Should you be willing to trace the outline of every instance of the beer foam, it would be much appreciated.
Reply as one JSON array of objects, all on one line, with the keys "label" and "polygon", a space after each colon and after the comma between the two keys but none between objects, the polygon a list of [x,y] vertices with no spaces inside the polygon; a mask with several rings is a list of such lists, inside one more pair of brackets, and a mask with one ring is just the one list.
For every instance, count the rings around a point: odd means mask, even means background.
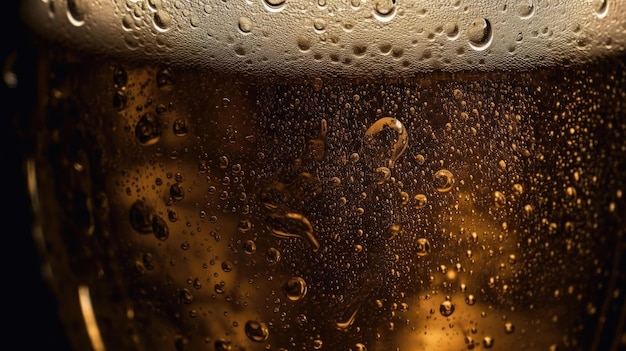
[{"label": "beer foam", "polygon": [[430,71],[458,71],[525,70],[539,67],[584,63],[604,57],[626,54],[626,2],[615,0],[557,0],[479,1],[457,0],[425,1],[390,0],[226,0],[216,1],[188,0],[27,0],[23,2],[23,17],[37,34],[74,48],[100,54],[110,54],[126,59],[148,59],[164,63],[246,75],[290,77],[365,77],[374,76],[407,77]]}]

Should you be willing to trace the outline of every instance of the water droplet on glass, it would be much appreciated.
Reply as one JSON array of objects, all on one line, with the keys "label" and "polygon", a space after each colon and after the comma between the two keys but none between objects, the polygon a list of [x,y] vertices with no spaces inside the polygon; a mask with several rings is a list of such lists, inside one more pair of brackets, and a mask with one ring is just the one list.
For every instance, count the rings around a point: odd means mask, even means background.
[{"label": "water droplet on glass", "polygon": [[441,169],[435,173],[434,178],[435,182],[435,186],[438,192],[443,193],[450,191],[454,185],[454,178],[453,174],[449,171],[445,169]]},{"label": "water droplet on glass", "polygon": [[250,33],[252,29],[252,25],[253,25],[252,21],[247,17],[242,16],[242,17],[239,18],[238,23],[238,27],[241,32],[246,33]]},{"label": "water droplet on glass", "polygon": [[535,8],[534,4],[532,0],[518,0],[517,9],[518,14],[522,19],[526,19],[532,17],[534,13],[535,9]]},{"label": "water droplet on glass", "polygon": [[218,340],[214,343],[215,351],[230,351],[231,349],[231,343],[227,341],[223,340]]},{"label": "water droplet on glass", "polygon": [[452,40],[457,38],[459,34],[459,29],[457,24],[453,22],[450,22],[445,24],[443,30],[448,38],[448,39]]},{"label": "water droplet on glass", "polygon": [[184,119],[177,119],[177,120],[173,122],[172,126],[173,132],[176,136],[180,136],[180,137],[188,135],[189,129],[187,125],[187,121]]},{"label": "water droplet on glass", "polygon": [[155,237],[159,240],[164,241],[168,239],[169,235],[169,229],[167,224],[160,216],[156,216],[153,218],[152,225],[152,229]]},{"label": "water droplet on glass", "polygon": [[483,347],[488,348],[489,348],[493,347],[494,343],[494,339],[491,337],[487,336],[483,338]]},{"label": "water droplet on glass", "polygon": [[172,24],[172,19],[169,13],[165,11],[161,10],[157,10],[159,11],[155,12],[153,17],[154,27],[156,29],[160,32],[164,32],[168,30]]},{"label": "water droplet on glass", "polygon": [[152,223],[155,216],[154,210],[141,201],[136,201],[131,207],[129,213],[129,218],[132,228],[136,231],[141,234],[149,234],[153,232]]},{"label": "water droplet on glass", "polygon": [[595,11],[598,18],[603,18],[608,14],[609,6],[609,0],[593,0],[592,5]]},{"label": "water droplet on glass", "polygon": [[315,18],[313,23],[314,29],[320,32],[325,30],[327,25],[327,23],[325,19],[321,18]]},{"label": "water droplet on glass", "polygon": [[286,4],[286,0],[263,0],[264,5],[267,10],[271,12],[279,12],[283,10]]},{"label": "water droplet on glass", "polygon": [[179,295],[180,297],[180,301],[185,304],[191,304],[193,301],[193,296],[189,290],[185,288],[181,290]]},{"label": "water droplet on glass", "polygon": [[396,161],[404,152],[408,145],[408,134],[403,124],[397,119],[390,117],[386,117],[380,119],[373,124],[366,130],[363,142],[364,154],[370,158],[370,162],[384,167],[393,168]]},{"label": "water droplet on glass", "polygon": [[421,209],[425,207],[427,203],[427,197],[423,194],[417,194],[414,196],[415,204],[415,208],[417,209]]},{"label": "water droplet on glass", "polygon": [[82,0],[67,0],[67,16],[71,24],[77,27],[84,25],[85,15],[85,5]]},{"label": "water droplet on glass", "polygon": [[440,305],[439,311],[442,316],[447,317],[453,314],[455,307],[452,303],[452,302],[447,300],[443,302]]},{"label": "water droplet on glass", "polygon": [[313,229],[311,224],[307,218],[299,213],[290,212],[285,214],[271,214],[268,219],[268,226],[270,230],[275,236],[283,238],[289,238],[293,237],[308,241],[314,251],[319,250],[320,245],[313,233]]},{"label": "water droplet on glass", "polygon": [[300,36],[297,40],[297,45],[300,51],[305,52],[311,49],[311,43],[310,39],[304,36]]},{"label": "water droplet on glass", "polygon": [[145,113],[140,119],[137,124],[135,128],[135,135],[137,139],[141,144],[145,146],[150,145],[157,143],[161,135],[161,128],[160,123],[157,117],[149,113]]},{"label": "water droplet on glass", "polygon": [[470,306],[475,304],[476,303],[476,299],[474,295],[470,294],[466,296],[465,301]]},{"label": "water droplet on glass", "polygon": [[510,322],[506,322],[504,325],[504,330],[506,334],[510,334],[514,332],[515,328],[515,326]]},{"label": "water droplet on glass", "polygon": [[269,263],[274,264],[278,263],[279,262],[281,258],[281,254],[279,250],[273,247],[268,249],[266,255],[266,259]]},{"label": "water droplet on glass", "polygon": [[489,47],[493,39],[492,28],[490,22],[486,19],[481,18],[472,21],[467,32],[467,34],[470,44],[471,48],[477,51],[482,51]]},{"label": "water droplet on glass", "polygon": [[269,330],[266,324],[262,322],[254,321],[248,321],[245,325],[245,333],[248,338],[253,341],[257,342],[261,342],[267,339],[269,335]]},{"label": "water droplet on glass", "polygon": [[388,22],[392,20],[395,16],[396,12],[396,6],[394,0],[375,0],[373,14],[376,19],[381,22]]},{"label": "water droplet on glass", "polygon": [[417,256],[422,257],[426,256],[429,254],[431,250],[431,246],[429,242],[426,238],[419,238],[418,240],[417,238],[416,254]]},{"label": "water droplet on glass", "polygon": [[381,184],[385,183],[385,182],[391,178],[391,172],[389,168],[385,167],[378,167],[374,172],[375,179],[376,183]]},{"label": "water droplet on glass", "polygon": [[297,301],[301,299],[306,295],[307,289],[307,285],[304,279],[300,277],[292,277],[287,281],[283,287],[283,290],[287,298],[292,301]]}]

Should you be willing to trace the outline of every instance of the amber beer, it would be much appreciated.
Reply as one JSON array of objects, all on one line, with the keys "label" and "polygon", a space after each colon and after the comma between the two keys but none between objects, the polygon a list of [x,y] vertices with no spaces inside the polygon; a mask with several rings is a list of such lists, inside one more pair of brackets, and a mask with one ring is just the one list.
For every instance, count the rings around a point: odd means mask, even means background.
[{"label": "amber beer", "polygon": [[626,3],[618,1],[495,1],[490,6],[466,1],[298,1],[294,0],[206,1],[122,0],[118,1],[24,0],[23,15],[39,38],[38,105],[32,120],[38,134],[36,150],[27,164],[36,219],[33,229],[47,264],[45,272],[58,297],[61,316],[75,350],[305,350],[359,351],[470,350],[618,350],[625,347],[626,115]]}]

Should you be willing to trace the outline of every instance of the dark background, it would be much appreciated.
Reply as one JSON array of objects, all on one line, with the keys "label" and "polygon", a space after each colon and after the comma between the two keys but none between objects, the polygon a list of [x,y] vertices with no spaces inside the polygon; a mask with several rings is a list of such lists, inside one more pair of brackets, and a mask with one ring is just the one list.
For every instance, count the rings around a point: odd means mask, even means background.
[{"label": "dark background", "polygon": [[[40,259],[35,247],[31,232],[32,216],[26,190],[23,162],[30,146],[27,130],[29,122],[26,111],[34,104],[34,72],[35,53],[27,28],[21,21],[19,15],[19,0],[10,0],[2,2],[3,18],[1,22],[2,43],[0,47],[0,62],[2,70],[2,77],[0,81],[1,117],[5,124],[1,130],[4,147],[1,153],[2,157],[3,175],[3,235],[8,241],[3,240],[3,271],[2,297],[5,307],[3,312],[4,348],[15,348],[21,350],[71,350],[59,321],[57,307],[50,290],[40,276]],[[17,85],[11,87],[6,84],[5,76],[6,72],[14,72],[17,76]]]}]

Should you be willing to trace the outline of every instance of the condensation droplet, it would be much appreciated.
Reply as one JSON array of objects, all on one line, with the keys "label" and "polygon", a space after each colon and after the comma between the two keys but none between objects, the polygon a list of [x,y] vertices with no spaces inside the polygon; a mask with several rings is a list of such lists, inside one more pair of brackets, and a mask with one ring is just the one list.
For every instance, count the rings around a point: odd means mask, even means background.
[{"label": "condensation droplet", "polygon": [[142,145],[146,146],[154,144],[158,142],[160,138],[161,134],[161,128],[160,123],[157,117],[149,113],[145,113],[140,119],[137,124],[135,128],[135,135],[137,139]]},{"label": "condensation droplet", "polygon": [[253,24],[251,20],[247,17],[242,16],[242,17],[239,18],[238,23],[238,27],[241,32],[246,33],[250,33],[252,29]]},{"label": "condensation droplet", "polygon": [[161,10],[156,11],[154,14],[153,20],[154,24],[154,28],[158,30],[156,31],[163,32],[168,31],[172,24],[172,19],[169,13],[165,11]]},{"label": "condensation droplet", "polygon": [[397,119],[390,117],[386,117],[380,119],[373,124],[366,130],[363,142],[364,154],[371,158],[368,160],[376,165],[393,168],[396,161],[404,152],[408,145],[408,134],[403,124]]},{"label": "condensation droplet", "polygon": [[534,4],[532,0],[518,0],[517,9],[518,14],[520,18],[525,19],[527,19],[533,16],[535,9],[535,8]]},{"label": "condensation droplet", "polygon": [[84,11],[85,5],[82,0],[67,0],[67,16],[71,24],[77,27],[84,25],[85,21],[85,13]]},{"label": "condensation droplet", "polygon": [[131,226],[134,230],[141,234],[149,234],[153,232],[152,224],[153,220],[156,215],[151,207],[147,206],[144,202],[140,201],[136,201],[131,207],[129,211],[129,218]]},{"label": "condensation droplet", "polygon": [[189,129],[187,125],[187,121],[184,119],[177,119],[177,120],[173,122],[172,126],[173,132],[176,136],[182,137],[187,135],[189,131]]},{"label": "condensation droplet", "polygon": [[422,257],[426,256],[430,253],[431,249],[431,246],[429,241],[425,238],[421,238],[417,239],[416,251],[416,255],[420,257]]},{"label": "condensation droplet", "polygon": [[436,190],[441,193],[444,193],[449,191],[453,188],[454,184],[454,178],[453,174],[449,171],[445,169],[441,169],[435,173],[434,177]]},{"label": "condensation droplet", "polygon": [[289,238],[293,237],[308,241],[314,251],[318,251],[321,246],[314,235],[312,225],[306,217],[298,213],[290,212],[285,214],[271,214],[268,219],[268,226],[270,230],[275,236],[283,238]]},{"label": "condensation droplet", "polygon": [[447,301],[442,302],[440,305],[439,311],[442,316],[447,317],[453,314],[455,310],[455,308],[454,303],[453,305],[451,301],[445,300]]},{"label": "condensation droplet", "polygon": [[445,24],[443,30],[448,38],[448,39],[453,40],[459,37],[459,29],[457,24],[452,22],[450,22]]},{"label": "condensation droplet", "polygon": [[262,322],[254,321],[247,321],[244,328],[246,336],[251,340],[257,342],[261,342],[266,340],[269,336],[269,330],[266,324]]},{"label": "condensation droplet", "polygon": [[417,194],[414,196],[415,204],[415,208],[420,209],[424,208],[426,206],[427,202],[427,197],[423,194]]},{"label": "condensation droplet", "polygon": [[297,45],[299,49],[300,50],[304,52],[308,51],[311,47],[311,43],[310,39],[304,36],[300,36],[297,40]]},{"label": "condensation droplet", "polygon": [[376,19],[381,22],[388,22],[392,20],[395,16],[397,11],[396,10],[395,0],[376,0],[374,4],[373,14]]},{"label": "condensation droplet", "polygon": [[287,281],[283,287],[283,290],[287,298],[292,301],[297,301],[301,299],[306,295],[307,289],[307,285],[304,279],[300,277],[292,277]]},{"label": "condensation droplet", "polygon": [[494,343],[494,339],[491,337],[487,336],[483,338],[483,347],[488,348],[489,348],[493,347]]},{"label": "condensation droplet", "polygon": [[489,20],[482,18],[472,21],[467,32],[467,34],[471,48],[477,51],[481,51],[486,49],[491,45],[493,38],[492,28]]},{"label": "condensation droplet", "polygon": [[511,322],[507,322],[505,323],[504,324],[504,330],[506,334],[512,334],[514,332],[515,328],[515,327]]},{"label": "condensation droplet", "polygon": [[609,6],[609,0],[593,0],[592,5],[596,14],[597,18],[604,18],[608,14]]},{"label": "condensation droplet", "polygon": [[227,341],[223,340],[218,340],[214,342],[215,351],[230,351],[231,349],[231,343]]},{"label": "condensation droplet", "polygon": [[266,259],[269,263],[274,264],[278,263],[279,262],[281,258],[281,254],[279,250],[273,247],[271,248],[269,248],[266,253]]},{"label": "condensation droplet", "polygon": [[286,0],[263,0],[263,3],[266,9],[271,12],[279,12],[283,10],[286,4]]},{"label": "condensation droplet", "polygon": [[474,295],[472,294],[470,294],[466,296],[465,301],[470,306],[475,304],[476,303],[476,299]]}]

